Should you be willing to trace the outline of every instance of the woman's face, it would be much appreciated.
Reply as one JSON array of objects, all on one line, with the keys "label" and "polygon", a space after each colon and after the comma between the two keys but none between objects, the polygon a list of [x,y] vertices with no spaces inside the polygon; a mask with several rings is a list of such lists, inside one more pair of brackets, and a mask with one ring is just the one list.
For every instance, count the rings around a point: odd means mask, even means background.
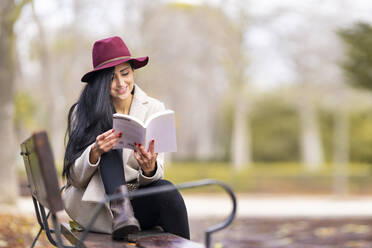
[{"label": "woman's face", "polygon": [[110,93],[113,99],[118,100],[124,100],[128,98],[130,96],[134,86],[134,72],[129,62],[125,62],[125,63],[115,66],[114,74],[113,79],[111,83]]}]

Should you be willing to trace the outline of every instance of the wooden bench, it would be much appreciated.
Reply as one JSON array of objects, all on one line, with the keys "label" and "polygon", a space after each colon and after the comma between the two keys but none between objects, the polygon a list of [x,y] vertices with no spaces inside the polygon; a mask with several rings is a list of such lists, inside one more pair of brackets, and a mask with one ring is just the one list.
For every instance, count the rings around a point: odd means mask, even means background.
[{"label": "wooden bench", "polygon": [[[64,210],[53,156],[46,132],[43,131],[35,133],[29,138],[21,144],[21,154],[24,160],[29,186],[30,187],[36,215],[40,227],[40,231],[36,236],[31,246],[34,246],[43,229],[50,243],[58,247],[87,247],[91,248],[108,247],[116,248],[131,247],[154,248],[162,247],[183,248],[200,248],[205,246],[183,238],[173,234],[163,232],[158,230],[142,231],[135,235],[129,235],[126,241],[118,241],[112,240],[111,235],[98,233],[89,232],[89,225],[84,232],[72,230],[69,224],[64,223],[60,224],[57,217],[57,213]],[[233,202],[233,208],[229,218],[224,222],[206,230],[206,247],[210,247],[211,234],[224,228],[231,223],[235,216],[236,208],[236,199],[234,194],[228,186],[213,180],[207,180],[205,181],[192,182],[175,186],[180,189],[196,187],[213,184],[220,184],[229,194]],[[112,198],[125,197],[137,197],[171,190],[171,188],[167,185],[155,189],[138,190],[126,196],[120,195]],[[70,242],[73,246],[63,244],[62,236]],[[96,216],[100,209],[97,209],[92,218],[91,225],[94,223]],[[48,219],[50,216],[53,223],[53,229],[49,227]],[[103,207],[106,200],[99,204]],[[45,208],[49,209],[49,213],[46,214]]]}]

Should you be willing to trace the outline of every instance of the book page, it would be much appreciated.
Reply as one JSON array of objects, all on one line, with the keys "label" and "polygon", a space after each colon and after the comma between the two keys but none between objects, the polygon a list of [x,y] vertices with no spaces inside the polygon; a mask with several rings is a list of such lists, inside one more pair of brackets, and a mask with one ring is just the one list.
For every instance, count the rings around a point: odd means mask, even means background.
[{"label": "book page", "polygon": [[119,119],[118,117],[114,115],[113,120],[113,128],[117,134],[117,132],[122,132],[123,134],[122,136],[114,147],[113,149],[117,149],[124,148],[134,149],[134,142],[143,144],[144,142],[145,134],[145,130],[140,123],[139,123],[132,119],[126,118],[122,116]]},{"label": "book page", "polygon": [[148,149],[150,143],[153,138],[155,141],[155,152],[177,152],[176,138],[175,119],[174,111],[169,110],[158,113],[154,116],[149,123],[146,122],[147,129],[146,132],[146,144],[145,148]]},{"label": "book page", "polygon": [[136,122],[142,126],[144,129],[145,127],[145,126],[143,122],[139,119],[134,116],[129,115],[125,114],[115,113],[114,115],[113,113],[113,118],[117,119],[132,120],[135,122]]}]

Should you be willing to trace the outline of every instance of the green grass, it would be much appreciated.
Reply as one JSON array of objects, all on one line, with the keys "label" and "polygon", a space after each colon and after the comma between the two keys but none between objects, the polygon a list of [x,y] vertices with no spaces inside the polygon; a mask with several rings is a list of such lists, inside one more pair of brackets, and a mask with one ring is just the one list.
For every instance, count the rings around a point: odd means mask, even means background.
[{"label": "green grass", "polygon": [[[234,170],[231,164],[225,163],[196,163],[174,162],[166,167],[165,173],[165,177],[174,183],[211,178],[225,182],[232,186],[236,192],[245,193],[271,193],[294,194],[310,194],[314,193],[323,194],[327,194],[332,193],[334,176],[331,164],[324,164],[320,170],[310,172],[298,163],[259,163],[253,164],[247,168],[239,171]],[[372,194],[372,165],[364,164],[350,164],[348,168],[349,170],[349,181],[350,193],[355,194]],[[203,189],[203,192],[216,192],[217,188]]]},{"label": "green grass", "polygon": [[[210,178],[219,180],[228,184],[238,193],[246,193],[285,194],[332,194],[333,190],[333,182],[334,176],[331,164],[324,164],[319,170],[311,172],[307,170],[299,163],[255,163],[244,169],[239,171],[234,170],[231,164],[219,162],[174,162],[166,165],[165,172],[165,178],[176,184],[179,183]],[[372,194],[372,164],[359,164],[355,163],[348,165],[349,177],[349,194]],[[199,193],[201,192],[222,193],[221,189],[216,186],[211,186],[202,188],[183,191],[186,192]],[[18,173],[20,179],[26,180],[26,175],[24,169],[20,165]],[[62,163],[56,163],[58,176],[62,174]]]}]

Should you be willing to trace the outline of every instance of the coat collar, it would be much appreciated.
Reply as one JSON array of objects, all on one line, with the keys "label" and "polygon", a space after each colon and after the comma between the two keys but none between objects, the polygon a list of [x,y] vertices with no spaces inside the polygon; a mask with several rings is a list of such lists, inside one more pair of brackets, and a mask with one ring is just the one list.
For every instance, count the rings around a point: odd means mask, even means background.
[{"label": "coat collar", "polygon": [[137,118],[142,121],[146,120],[145,119],[146,111],[147,110],[148,98],[147,94],[136,84],[135,84],[133,99],[131,105],[129,114]]}]

